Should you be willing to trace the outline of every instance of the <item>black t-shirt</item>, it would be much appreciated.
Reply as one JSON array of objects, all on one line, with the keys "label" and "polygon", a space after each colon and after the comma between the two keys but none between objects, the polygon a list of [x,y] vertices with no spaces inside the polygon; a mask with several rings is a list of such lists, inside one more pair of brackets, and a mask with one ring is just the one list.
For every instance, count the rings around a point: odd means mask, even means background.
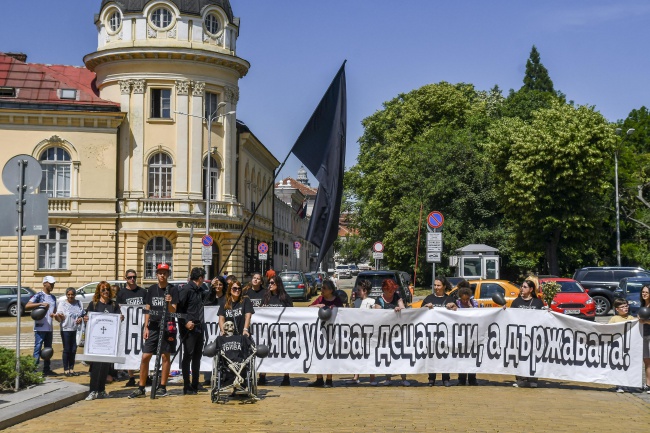
[{"label": "black t-shirt", "polygon": [[262,305],[263,299],[267,291],[268,290],[262,287],[261,287],[259,291],[256,291],[252,288],[247,291],[246,296],[250,299],[252,304],[254,308],[260,307]]},{"label": "black t-shirt", "polygon": [[532,298],[529,300],[524,300],[520,297],[517,297],[511,304],[510,308],[533,309],[543,309],[544,305],[543,301],[538,298]]},{"label": "black t-shirt", "polygon": [[[150,310],[160,312],[166,311],[165,293],[165,289],[160,288],[156,283],[155,285],[150,286],[146,293],[144,300],[144,304],[150,306]],[[179,292],[175,285],[168,284],[169,293],[172,298],[171,304],[178,305],[179,299]],[[160,323],[160,316],[152,315],[149,320],[149,326],[151,327],[153,323]]]},{"label": "black t-shirt", "polygon": [[254,309],[250,300],[246,297],[244,297],[242,302],[234,302],[231,309],[225,309],[225,300],[219,307],[218,316],[224,316],[226,321],[230,321],[235,323],[235,334],[241,335],[245,326],[245,315],[249,313],[254,314]]},{"label": "black t-shirt", "polygon": [[119,305],[115,302],[111,301],[111,303],[107,304],[103,303],[101,299],[97,302],[90,302],[87,309],[87,312],[95,312],[106,313],[119,314],[121,311]]},{"label": "black t-shirt", "polygon": [[395,292],[391,301],[390,302],[386,302],[382,296],[377,297],[375,301],[375,305],[379,305],[382,309],[394,309],[399,306],[398,302],[401,298],[397,292]]},{"label": "black t-shirt", "polygon": [[146,295],[147,291],[143,288],[138,286],[133,290],[125,287],[120,290],[117,295],[116,300],[119,305],[144,305],[144,299]]},{"label": "black t-shirt", "polygon": [[454,298],[448,295],[444,295],[440,297],[434,294],[430,294],[424,299],[422,303],[422,307],[424,307],[430,303],[435,307],[444,307],[450,303],[454,304],[455,302]]},{"label": "black t-shirt", "polygon": [[235,335],[231,336],[221,336],[217,337],[217,349],[219,352],[223,350],[226,357],[234,362],[241,362],[246,359],[250,352],[250,346],[249,339],[240,335]]},{"label": "black t-shirt", "polygon": [[268,301],[269,302],[264,303],[264,301],[262,306],[267,307],[293,307],[293,304],[291,299],[287,294],[287,298],[285,302],[282,302],[278,296],[276,295],[271,295]]}]

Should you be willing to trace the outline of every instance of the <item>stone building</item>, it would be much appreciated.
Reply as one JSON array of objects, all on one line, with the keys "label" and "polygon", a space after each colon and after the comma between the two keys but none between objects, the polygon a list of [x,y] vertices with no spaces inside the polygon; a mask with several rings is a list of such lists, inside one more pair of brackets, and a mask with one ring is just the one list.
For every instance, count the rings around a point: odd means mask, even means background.
[{"label": "stone building", "polygon": [[[103,0],[95,22],[98,34],[98,50],[84,57],[85,67],[31,64],[17,56],[0,54],[0,165],[16,154],[29,154],[41,162],[44,176],[40,191],[49,193],[49,235],[24,239],[24,284],[39,287],[43,275],[54,274],[62,288],[92,281],[122,277],[127,268],[135,268],[143,285],[154,280],[156,263],[167,262],[172,266],[172,279],[185,279],[190,268],[201,265],[201,238],[205,233],[205,212],[210,214],[210,235],[214,238],[210,276],[225,263],[224,270],[242,277],[261,265],[249,252],[253,240],[273,241],[273,194],[269,194],[259,207],[255,220],[226,264],[225,260],[267,185],[273,182],[273,173],[279,162],[244,123],[236,120],[240,81],[251,65],[235,53],[240,21],[234,16],[228,0]],[[0,238],[0,281],[11,281],[15,276],[16,238]]]}]

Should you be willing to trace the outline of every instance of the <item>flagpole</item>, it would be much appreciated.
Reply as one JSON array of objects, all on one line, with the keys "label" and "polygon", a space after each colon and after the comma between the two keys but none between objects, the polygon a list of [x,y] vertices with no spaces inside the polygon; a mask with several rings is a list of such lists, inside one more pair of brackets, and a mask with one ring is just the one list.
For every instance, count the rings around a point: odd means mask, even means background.
[{"label": "flagpole", "polygon": [[421,230],[422,216],[423,206],[423,202],[421,202],[420,214],[419,218],[418,233],[416,248],[416,256],[414,272],[413,284],[415,288],[416,283],[417,269],[418,265],[419,251],[419,246]]}]

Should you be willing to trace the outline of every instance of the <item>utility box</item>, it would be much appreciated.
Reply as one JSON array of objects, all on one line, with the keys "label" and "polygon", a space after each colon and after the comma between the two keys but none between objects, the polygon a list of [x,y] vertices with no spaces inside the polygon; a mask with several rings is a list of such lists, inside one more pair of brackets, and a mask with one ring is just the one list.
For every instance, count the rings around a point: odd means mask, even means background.
[{"label": "utility box", "polygon": [[459,255],[450,257],[450,267],[456,267],[455,276],[463,278],[467,280],[486,279],[499,279],[500,269],[500,259],[497,249],[484,244],[471,244],[456,250]]}]

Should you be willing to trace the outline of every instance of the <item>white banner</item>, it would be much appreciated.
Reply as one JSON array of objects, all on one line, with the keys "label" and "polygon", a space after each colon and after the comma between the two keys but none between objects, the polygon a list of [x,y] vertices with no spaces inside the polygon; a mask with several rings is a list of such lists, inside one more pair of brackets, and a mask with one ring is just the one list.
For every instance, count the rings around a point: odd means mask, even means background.
[{"label": "white banner", "polygon": [[[270,350],[268,358],[259,360],[258,371],[272,373],[343,374],[410,374],[434,372],[502,374],[641,387],[642,375],[642,341],[641,328],[636,321],[605,325],[547,311],[515,309],[473,309],[454,311],[442,309],[408,309],[397,313],[391,310],[337,309],[328,322],[320,322],[317,308],[258,308],[253,316],[251,331],[257,343],[268,345]],[[125,317],[122,327],[123,352],[127,359],[126,363],[118,368],[139,369],[141,351],[142,307],[124,306],[122,310]],[[218,332],[217,307],[206,307],[206,343],[215,339]],[[204,358],[201,365],[202,371],[211,371],[211,360]],[[181,356],[180,352],[172,368],[177,370]]]}]

